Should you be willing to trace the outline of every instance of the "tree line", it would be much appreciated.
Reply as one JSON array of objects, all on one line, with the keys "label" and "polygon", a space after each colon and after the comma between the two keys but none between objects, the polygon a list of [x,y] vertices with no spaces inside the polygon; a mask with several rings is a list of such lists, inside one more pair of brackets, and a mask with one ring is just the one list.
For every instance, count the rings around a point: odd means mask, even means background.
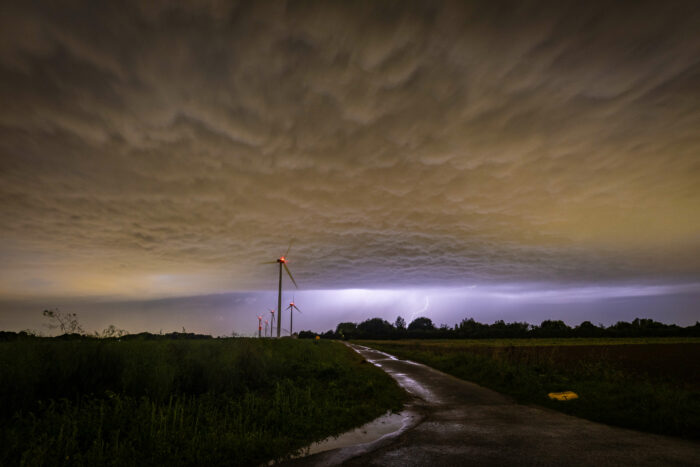
[{"label": "tree line", "polygon": [[[596,325],[587,320],[572,327],[560,320],[546,320],[537,325],[533,325],[526,322],[506,322],[499,320],[491,324],[480,323],[471,318],[466,318],[453,327],[445,325],[435,326],[431,319],[424,317],[415,318],[408,326],[400,315],[393,324],[381,318],[371,318],[360,323],[346,322],[338,324],[335,331],[331,330],[319,335],[323,338],[338,339],[400,339],[405,338],[424,339],[477,339],[500,338],[519,338],[618,337],[700,337],[700,322],[696,322],[695,325],[684,327],[673,324],[666,324],[649,319],[637,318],[631,322],[619,321],[611,326]],[[298,338],[314,338],[317,334],[310,331],[301,331]]]},{"label": "tree line", "polygon": [[[602,337],[616,338],[629,337],[700,337],[700,321],[691,326],[683,327],[673,324],[667,324],[644,318],[637,318],[630,322],[620,321],[610,326],[598,325],[585,321],[572,327],[560,320],[546,320],[537,325],[533,325],[526,322],[506,322],[499,320],[491,324],[481,323],[467,317],[453,327],[444,324],[437,326],[427,317],[416,318],[407,325],[403,317],[399,316],[393,324],[381,318],[371,318],[360,323],[346,322],[339,323],[335,329],[321,334],[311,331],[300,331],[296,337],[303,338],[347,339],[478,339],[501,338],[562,338],[577,337],[581,338]],[[55,310],[44,310],[43,316],[50,321],[46,326],[51,329],[56,329],[63,333],[52,339],[82,339],[109,338],[123,340],[132,340],[181,339],[192,340],[214,338],[209,335],[190,333],[183,327],[181,332],[175,332],[154,334],[147,332],[131,334],[124,330],[111,325],[102,331],[89,334],[84,331],[75,313],[65,313]],[[18,332],[0,331],[0,341],[44,337],[32,329]],[[230,336],[238,337],[235,332]]]},{"label": "tree line", "polygon": [[183,327],[181,332],[172,332],[164,334],[161,329],[159,334],[144,332],[131,334],[126,330],[118,328],[112,324],[100,332],[96,331],[89,333],[85,331],[80,323],[76,313],[63,312],[57,309],[45,310],[41,314],[49,321],[43,325],[52,330],[56,330],[60,333],[54,337],[46,336],[35,330],[29,329],[18,332],[8,331],[0,331],[0,342],[28,339],[79,340],[105,339],[132,340],[186,340],[213,339],[211,335],[200,334],[189,332]]}]

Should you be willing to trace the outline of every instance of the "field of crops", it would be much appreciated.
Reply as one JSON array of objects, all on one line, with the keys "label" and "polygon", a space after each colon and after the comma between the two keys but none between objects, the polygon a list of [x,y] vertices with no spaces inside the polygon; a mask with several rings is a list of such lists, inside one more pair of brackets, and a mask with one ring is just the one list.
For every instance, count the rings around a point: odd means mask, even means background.
[{"label": "field of crops", "polygon": [[129,341],[110,340],[64,341],[35,339],[0,343],[0,465],[253,465],[285,457],[311,442],[341,432],[379,416],[387,410],[401,408],[404,395],[392,379],[340,343],[293,340],[248,339]]},{"label": "field of crops", "polygon": [[[399,341],[364,341],[360,343],[388,352],[399,357],[424,363],[445,372],[513,396],[520,402],[539,404],[596,421],[647,431],[696,439],[700,438],[700,339],[650,338],[646,339],[559,339],[452,341],[403,340]],[[551,401],[547,396],[548,392],[575,391],[580,399],[565,402]]]}]

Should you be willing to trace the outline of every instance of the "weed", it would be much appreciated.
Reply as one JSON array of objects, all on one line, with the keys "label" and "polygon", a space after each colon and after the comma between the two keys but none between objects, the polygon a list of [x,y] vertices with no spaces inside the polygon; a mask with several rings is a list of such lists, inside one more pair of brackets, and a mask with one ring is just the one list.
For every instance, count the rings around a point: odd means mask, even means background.
[{"label": "weed", "polygon": [[361,357],[339,343],[286,340],[220,339],[201,341],[88,341],[72,342],[39,340],[0,343],[0,465],[248,465],[286,457],[309,443],[339,433],[377,417],[389,409],[400,410],[405,395],[389,377],[373,365],[361,365]]}]

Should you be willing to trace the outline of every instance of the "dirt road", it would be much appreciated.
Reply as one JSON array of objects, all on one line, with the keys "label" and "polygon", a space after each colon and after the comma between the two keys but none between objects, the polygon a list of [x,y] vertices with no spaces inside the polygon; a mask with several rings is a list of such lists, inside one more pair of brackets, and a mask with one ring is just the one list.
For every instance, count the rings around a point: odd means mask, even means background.
[{"label": "dirt road", "polygon": [[338,449],[295,460],[293,464],[302,465],[452,466],[465,465],[521,466],[526,465],[549,466],[635,466],[700,465],[700,443],[606,426],[542,408],[517,404],[507,397],[485,388],[453,377],[423,365],[403,360],[369,348],[353,345],[354,349],[392,376],[414,399],[409,409],[418,414],[412,428],[369,444]]}]

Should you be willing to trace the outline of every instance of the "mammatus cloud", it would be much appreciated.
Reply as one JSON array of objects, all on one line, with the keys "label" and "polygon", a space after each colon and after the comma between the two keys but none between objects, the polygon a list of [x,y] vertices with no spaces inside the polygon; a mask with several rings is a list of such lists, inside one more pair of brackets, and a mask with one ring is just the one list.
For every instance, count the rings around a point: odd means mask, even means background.
[{"label": "mammatus cloud", "polygon": [[700,272],[700,87],[700,13],[692,2],[583,5],[579,2],[516,2],[498,7],[491,2],[404,2],[399,9],[378,2],[255,2],[128,2],[110,5],[81,2],[64,5],[18,2],[3,5],[0,26],[0,220],[2,295],[81,294],[141,297],[271,288],[276,272],[257,263],[275,258],[295,238],[291,267],[304,288],[375,287],[541,281],[697,280]]}]

